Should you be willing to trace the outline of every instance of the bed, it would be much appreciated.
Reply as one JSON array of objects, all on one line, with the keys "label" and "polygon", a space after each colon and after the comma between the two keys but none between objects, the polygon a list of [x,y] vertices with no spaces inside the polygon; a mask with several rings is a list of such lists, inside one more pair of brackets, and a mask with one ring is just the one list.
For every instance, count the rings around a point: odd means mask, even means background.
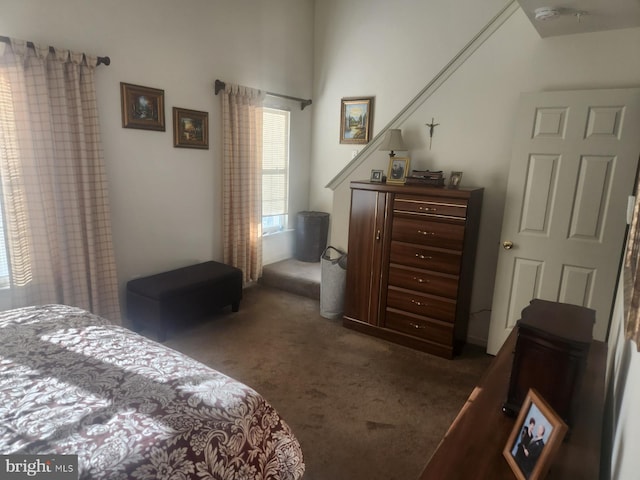
[{"label": "bed", "polygon": [[251,388],[184,355],[81,309],[60,304],[0,311],[0,454],[78,455],[79,479],[253,479],[294,480],[303,477],[304,465],[301,447],[290,428],[270,404]]}]

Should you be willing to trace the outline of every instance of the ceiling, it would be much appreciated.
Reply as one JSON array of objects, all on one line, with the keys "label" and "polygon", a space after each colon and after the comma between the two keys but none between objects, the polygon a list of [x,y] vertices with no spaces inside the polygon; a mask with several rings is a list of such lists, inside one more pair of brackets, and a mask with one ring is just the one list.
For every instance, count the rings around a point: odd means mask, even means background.
[{"label": "ceiling", "polygon": [[[518,0],[518,2],[531,21],[541,37],[544,37],[636,27],[640,26],[640,0]],[[536,20],[536,10],[544,7],[556,10],[556,15],[544,20]]]}]

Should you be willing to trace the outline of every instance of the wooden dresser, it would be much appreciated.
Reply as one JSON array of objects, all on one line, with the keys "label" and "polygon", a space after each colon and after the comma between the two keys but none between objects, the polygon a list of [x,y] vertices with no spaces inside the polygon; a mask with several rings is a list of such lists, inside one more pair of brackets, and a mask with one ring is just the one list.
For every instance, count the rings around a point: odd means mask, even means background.
[{"label": "wooden dresser", "polygon": [[348,258],[344,315],[344,326],[450,359],[457,353],[466,339],[472,283],[483,189],[434,187],[417,185],[395,185],[354,180],[351,184],[351,208],[349,229]]},{"label": "wooden dresser", "polygon": [[[420,480],[512,480],[516,478],[502,453],[516,420],[502,412],[502,406],[507,395],[518,331],[514,329],[444,436],[420,477]],[[600,476],[601,443],[604,407],[607,346],[604,342],[593,341],[590,346],[585,373],[579,392],[579,405],[572,428],[552,460],[546,480],[597,480]]]}]

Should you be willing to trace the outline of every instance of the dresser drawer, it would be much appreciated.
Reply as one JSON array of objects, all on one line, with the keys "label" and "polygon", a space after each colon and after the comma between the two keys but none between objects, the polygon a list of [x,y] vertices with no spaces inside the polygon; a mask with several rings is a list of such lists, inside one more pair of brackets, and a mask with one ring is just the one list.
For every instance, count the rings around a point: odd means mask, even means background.
[{"label": "dresser drawer", "polygon": [[453,324],[430,319],[419,316],[397,311],[392,309],[387,309],[386,314],[385,327],[393,330],[445,345],[452,345],[453,341]]},{"label": "dresser drawer", "polygon": [[449,216],[451,217],[462,218],[466,218],[467,201],[463,199],[458,199],[450,198],[444,199],[437,197],[403,195],[396,195],[394,202],[394,211],[402,213]]},{"label": "dresser drawer", "polygon": [[392,242],[390,252],[390,262],[393,263],[455,275],[459,275],[461,262],[461,254],[454,252],[446,252],[433,248],[424,247],[404,243]]},{"label": "dresser drawer", "polygon": [[453,322],[455,318],[456,303],[455,300],[448,299],[395,288],[392,286],[388,288],[387,297],[387,307],[420,315],[447,321]]},{"label": "dresser drawer", "polygon": [[433,221],[427,221],[423,219],[411,218],[395,217],[393,221],[392,232],[392,240],[434,246],[456,250],[461,250],[463,246],[465,228],[463,224],[455,224]]},{"label": "dresser drawer", "polygon": [[398,266],[392,265],[389,270],[389,274],[388,281],[389,285],[416,291],[426,293],[452,298],[457,298],[458,282],[458,276],[447,276],[428,271],[422,270],[405,268]]}]

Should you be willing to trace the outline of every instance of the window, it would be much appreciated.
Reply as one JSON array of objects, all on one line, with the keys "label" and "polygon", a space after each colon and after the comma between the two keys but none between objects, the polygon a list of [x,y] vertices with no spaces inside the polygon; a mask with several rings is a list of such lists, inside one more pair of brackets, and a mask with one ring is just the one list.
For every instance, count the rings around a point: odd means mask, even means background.
[{"label": "window", "polygon": [[284,110],[269,108],[263,108],[263,154],[262,177],[262,225],[263,235],[279,232],[287,228],[288,220],[289,166],[289,139],[290,113]]}]

